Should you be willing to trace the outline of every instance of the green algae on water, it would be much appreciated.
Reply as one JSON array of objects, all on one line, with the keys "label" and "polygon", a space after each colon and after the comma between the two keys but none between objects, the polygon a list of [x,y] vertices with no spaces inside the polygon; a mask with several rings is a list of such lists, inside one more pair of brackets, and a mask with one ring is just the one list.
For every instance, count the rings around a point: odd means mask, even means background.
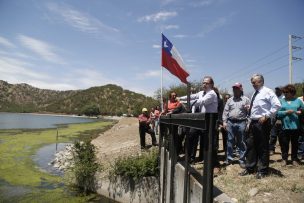
[{"label": "green algae on water", "polygon": [[[77,124],[72,124],[65,126],[58,127],[58,140],[56,140],[57,133],[57,129],[33,130],[0,130],[0,181],[0,201],[5,200],[4,187],[2,183],[4,182],[11,187],[17,187],[24,188],[26,192],[23,196],[10,197],[10,200],[16,199],[19,202],[45,202],[83,202],[87,198],[93,198],[91,197],[82,197],[72,196],[63,185],[63,178],[55,175],[49,174],[40,170],[35,164],[32,158],[33,156],[39,148],[45,145],[56,143],[71,142],[76,139],[91,139],[109,127],[114,122],[97,121],[97,122]],[[29,194],[28,191],[32,191]]]}]

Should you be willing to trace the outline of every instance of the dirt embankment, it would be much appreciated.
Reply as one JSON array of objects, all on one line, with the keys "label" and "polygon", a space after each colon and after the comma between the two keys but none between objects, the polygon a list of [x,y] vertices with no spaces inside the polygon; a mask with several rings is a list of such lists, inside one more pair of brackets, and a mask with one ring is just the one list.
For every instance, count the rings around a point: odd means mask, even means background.
[{"label": "dirt embankment", "polygon": [[[99,161],[105,166],[109,164],[112,164],[115,159],[122,156],[126,156],[138,154],[141,152],[140,147],[139,133],[138,122],[137,118],[127,117],[119,120],[117,124],[116,124],[109,130],[102,134],[91,142],[97,147],[97,157]],[[151,144],[151,138],[147,133],[146,140],[147,145]]]}]

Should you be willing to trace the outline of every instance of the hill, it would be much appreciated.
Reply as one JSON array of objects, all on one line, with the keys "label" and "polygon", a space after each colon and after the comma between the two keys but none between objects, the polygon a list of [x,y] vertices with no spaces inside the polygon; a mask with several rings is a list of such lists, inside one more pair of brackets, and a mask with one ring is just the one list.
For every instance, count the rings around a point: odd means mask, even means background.
[{"label": "hill", "polygon": [[125,90],[121,87],[116,85],[110,84],[104,86],[92,87],[88,89],[82,90],[59,91],[42,89],[36,88],[27,84],[10,84],[4,81],[0,80],[0,112],[38,112],[42,113],[46,112],[72,114],[82,114],[89,108],[93,107],[98,109],[102,115],[114,115],[131,114],[138,115],[140,112],[142,107],[146,107],[148,108],[156,105],[157,101],[150,97],[127,90]]}]

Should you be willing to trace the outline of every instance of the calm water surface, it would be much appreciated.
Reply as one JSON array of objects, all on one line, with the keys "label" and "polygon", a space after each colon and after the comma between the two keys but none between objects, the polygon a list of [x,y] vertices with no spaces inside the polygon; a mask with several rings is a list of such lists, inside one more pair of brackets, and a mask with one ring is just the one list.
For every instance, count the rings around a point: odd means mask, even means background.
[{"label": "calm water surface", "polygon": [[92,122],[97,120],[95,119],[94,119],[79,117],[52,115],[43,115],[19,113],[0,113],[0,129],[33,129],[52,128],[56,128],[56,125],[60,124],[81,123]]}]

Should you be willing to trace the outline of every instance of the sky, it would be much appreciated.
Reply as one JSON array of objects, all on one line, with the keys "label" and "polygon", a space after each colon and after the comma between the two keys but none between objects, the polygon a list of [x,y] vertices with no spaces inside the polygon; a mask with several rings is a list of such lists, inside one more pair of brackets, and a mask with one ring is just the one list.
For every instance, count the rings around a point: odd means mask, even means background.
[{"label": "sky", "polygon": [[[288,61],[289,57],[288,38],[290,34],[304,38],[304,1],[300,0],[127,0],[63,0],[59,1],[35,0],[0,0],[0,79],[13,84],[26,83],[38,88],[58,90],[74,90],[109,84],[116,84],[126,89],[151,96],[161,87],[161,32],[165,35],[179,51],[190,75],[188,81],[200,81],[206,75],[212,76],[217,87],[231,91],[234,82],[242,82],[245,93],[254,91],[249,81],[253,73],[263,73],[265,80],[265,86],[272,88],[287,84],[289,80]],[[292,38],[292,45],[303,49],[293,49],[293,56],[303,60],[293,60],[293,82],[304,82],[304,39]],[[170,74],[167,70],[163,68],[163,88],[181,84],[178,78]]]}]

